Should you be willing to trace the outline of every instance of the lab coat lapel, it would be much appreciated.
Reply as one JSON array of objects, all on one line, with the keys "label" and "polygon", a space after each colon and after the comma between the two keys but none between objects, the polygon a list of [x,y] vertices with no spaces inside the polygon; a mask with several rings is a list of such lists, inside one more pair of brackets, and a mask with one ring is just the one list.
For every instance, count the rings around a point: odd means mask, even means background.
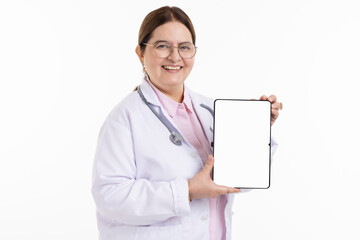
[{"label": "lab coat lapel", "polygon": [[[193,105],[195,111],[204,130],[209,143],[213,143],[213,117],[211,113],[206,109],[200,106],[200,104],[204,104],[208,106],[213,110],[213,101],[210,99],[193,92],[187,88],[189,92]],[[151,87],[148,82],[144,79],[140,86],[144,96],[150,104],[152,104],[158,112],[164,116],[168,122],[170,122],[173,127],[179,132],[178,128],[172,119],[165,110],[162,106],[156,94]]]},{"label": "lab coat lapel", "polygon": [[161,108],[161,104],[156,94],[147,81],[144,79],[140,86],[142,92],[147,101],[153,105],[157,106]]},{"label": "lab coat lapel", "polygon": [[162,106],[156,94],[148,82],[144,79],[141,85],[140,86],[142,92],[147,101],[154,107],[154,110],[158,112],[163,120],[168,122],[173,128],[173,130],[177,130],[175,132],[181,133],[173,120],[167,112]]},{"label": "lab coat lapel", "polygon": [[207,109],[200,106],[200,104],[204,104],[213,109],[213,102],[211,99],[207,98],[204,97],[191,91],[189,91],[192,100],[193,106],[194,109],[205,132],[207,138],[210,144],[211,143],[213,142],[213,117],[211,113]]}]

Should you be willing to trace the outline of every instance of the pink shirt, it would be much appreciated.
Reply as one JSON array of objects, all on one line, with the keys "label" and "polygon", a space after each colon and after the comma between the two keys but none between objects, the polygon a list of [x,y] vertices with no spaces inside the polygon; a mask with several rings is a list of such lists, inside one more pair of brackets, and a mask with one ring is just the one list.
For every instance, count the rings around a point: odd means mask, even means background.
[{"label": "pink shirt", "polygon": [[[159,90],[149,81],[148,81],[155,92],[161,104],[176,124],[182,135],[196,150],[204,164],[207,162],[209,154],[213,154],[209,143],[194,109],[192,103],[191,98],[185,85],[184,90],[184,98],[182,103],[177,103],[168,97]],[[209,198],[209,232],[210,240],[226,240],[226,232],[224,211],[227,201],[226,195],[222,195],[217,198]]]}]

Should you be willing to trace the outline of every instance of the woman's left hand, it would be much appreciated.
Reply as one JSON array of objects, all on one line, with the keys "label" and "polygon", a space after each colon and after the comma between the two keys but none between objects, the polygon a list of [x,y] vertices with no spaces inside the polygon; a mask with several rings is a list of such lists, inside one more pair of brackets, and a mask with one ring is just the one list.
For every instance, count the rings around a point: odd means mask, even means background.
[{"label": "woman's left hand", "polygon": [[268,97],[265,95],[264,95],[260,97],[260,100],[266,100],[270,101],[272,105],[271,116],[271,124],[272,126],[278,117],[279,115],[279,110],[282,110],[280,109],[281,103],[276,101],[278,100],[277,99],[275,95],[271,95]]}]

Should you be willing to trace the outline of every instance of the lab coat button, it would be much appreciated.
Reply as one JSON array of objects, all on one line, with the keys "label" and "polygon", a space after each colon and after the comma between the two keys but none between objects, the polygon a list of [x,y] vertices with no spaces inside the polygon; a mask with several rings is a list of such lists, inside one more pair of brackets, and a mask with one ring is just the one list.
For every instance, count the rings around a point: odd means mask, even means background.
[{"label": "lab coat button", "polygon": [[208,216],[207,215],[203,215],[202,217],[201,215],[201,220],[204,221],[208,220]]}]

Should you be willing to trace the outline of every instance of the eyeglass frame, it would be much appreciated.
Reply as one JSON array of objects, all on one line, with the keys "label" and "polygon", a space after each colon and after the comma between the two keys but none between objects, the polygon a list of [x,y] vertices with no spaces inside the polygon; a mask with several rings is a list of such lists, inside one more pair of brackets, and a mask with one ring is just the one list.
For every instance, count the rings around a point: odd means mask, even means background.
[{"label": "eyeglass frame", "polygon": [[[199,48],[195,46],[195,44],[188,42],[183,42],[178,45],[180,45],[184,43],[189,43],[193,45],[195,49],[195,52],[193,56],[189,58],[184,58],[181,54],[179,50],[179,46],[175,47],[172,43],[171,45],[171,42],[165,41],[157,41],[153,44],[148,43],[144,42],[146,43],[141,43],[141,45],[143,45],[155,47],[160,43],[170,43],[171,47],[171,49],[170,54],[166,57],[159,57],[161,58],[165,58],[169,57],[172,53],[174,49],[175,48],[177,48],[179,56],[184,59],[189,59],[193,58],[196,54],[197,52],[197,48]],[[156,51],[156,48],[155,49]]]}]

